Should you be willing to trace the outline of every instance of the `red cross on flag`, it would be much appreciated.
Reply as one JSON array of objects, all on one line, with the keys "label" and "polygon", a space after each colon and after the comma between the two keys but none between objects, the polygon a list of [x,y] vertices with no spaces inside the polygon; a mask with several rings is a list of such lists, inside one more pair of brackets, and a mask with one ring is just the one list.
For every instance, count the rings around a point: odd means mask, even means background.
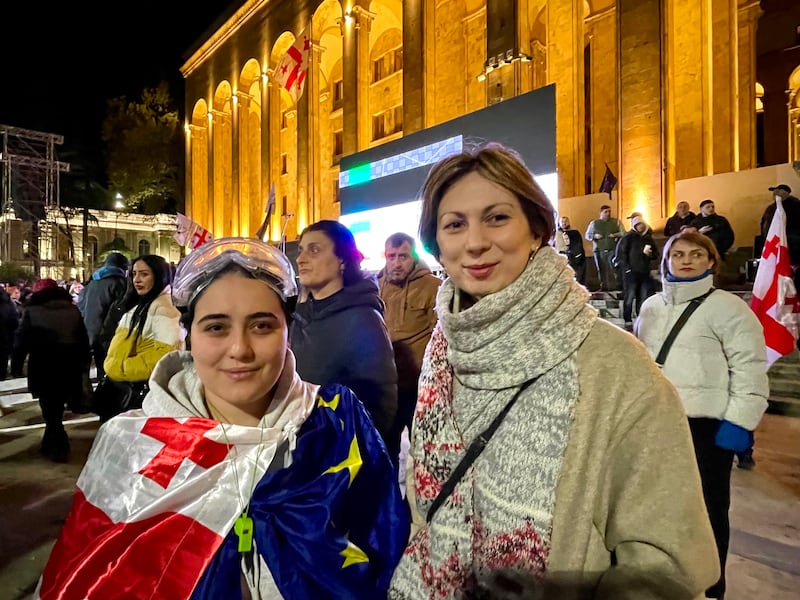
[{"label": "red cross on flag", "polygon": [[296,103],[302,95],[304,90],[304,84],[309,63],[311,40],[303,30],[298,36],[295,42],[287,51],[275,70],[275,78],[285,90],[286,89]]},{"label": "red cross on flag", "polygon": [[138,410],[111,419],[99,431],[86,464],[78,480],[72,508],[42,576],[35,596],[36,600],[126,598],[133,600],[172,600],[189,596],[249,499],[253,483],[261,479],[283,438],[270,429],[265,437],[262,428],[226,425],[204,418],[143,417]]},{"label": "red cross on flag", "polygon": [[176,232],[173,236],[181,246],[189,245],[190,249],[194,250],[205,243],[213,241],[213,235],[199,224],[180,213],[176,213]]},{"label": "red cross on flag", "polygon": [[769,366],[782,356],[789,354],[793,351],[800,332],[800,304],[792,279],[792,274],[786,236],[786,218],[781,199],[776,199],[777,204],[774,216],[767,235],[753,286],[753,294],[750,306],[762,323],[767,349],[767,360]]}]

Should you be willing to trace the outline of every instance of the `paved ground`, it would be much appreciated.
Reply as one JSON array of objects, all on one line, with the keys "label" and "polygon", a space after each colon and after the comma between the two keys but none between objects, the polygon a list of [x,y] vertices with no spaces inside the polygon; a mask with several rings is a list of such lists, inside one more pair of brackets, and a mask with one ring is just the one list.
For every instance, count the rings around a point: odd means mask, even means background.
[{"label": "paved ground", "polygon": [[[96,418],[67,415],[72,451],[69,464],[54,464],[38,456],[38,445],[41,434],[39,409],[24,392],[13,394],[9,391],[24,386],[24,382],[0,382],[0,405],[4,413],[0,420],[0,600],[23,600],[29,597],[70,506],[75,482],[87,455],[98,426]],[[800,588],[800,418],[768,413],[757,432],[755,457],[758,465],[752,472],[734,468],[733,479],[731,554],[727,571],[729,586],[728,600],[750,600],[754,598],[768,598],[772,600],[795,600]]]}]

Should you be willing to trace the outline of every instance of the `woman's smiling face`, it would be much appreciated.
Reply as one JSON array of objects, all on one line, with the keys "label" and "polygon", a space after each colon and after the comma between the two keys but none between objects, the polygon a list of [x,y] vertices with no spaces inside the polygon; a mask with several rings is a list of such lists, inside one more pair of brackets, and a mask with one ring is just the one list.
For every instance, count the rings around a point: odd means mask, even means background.
[{"label": "woman's smiling face", "polygon": [[238,273],[230,273],[220,277],[207,287],[196,301],[191,329],[191,352],[198,375],[204,387],[206,400],[223,416],[245,412],[257,421],[266,411],[274,393],[274,388],[283,370],[288,347],[288,326],[282,304],[277,294],[263,282]]}]

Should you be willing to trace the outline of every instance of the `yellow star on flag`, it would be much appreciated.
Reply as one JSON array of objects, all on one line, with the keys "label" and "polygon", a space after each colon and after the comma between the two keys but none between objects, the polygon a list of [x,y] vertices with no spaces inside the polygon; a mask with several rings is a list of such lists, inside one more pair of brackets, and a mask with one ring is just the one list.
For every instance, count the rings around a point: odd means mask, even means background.
[{"label": "yellow star on flag", "polygon": [[336,394],[332,400],[328,402],[323,399],[322,396],[319,396],[318,407],[326,407],[331,409],[335,412],[338,407],[338,404],[340,399],[340,395]]},{"label": "yellow star on flag", "polygon": [[369,559],[363,551],[351,542],[348,539],[347,546],[339,554],[344,557],[344,560],[341,568],[343,569],[353,564],[368,563]]},{"label": "yellow star on flag", "polygon": [[347,458],[340,463],[329,468],[322,474],[335,473],[347,468],[349,471],[349,484],[351,484],[363,463],[355,434],[352,440]]}]

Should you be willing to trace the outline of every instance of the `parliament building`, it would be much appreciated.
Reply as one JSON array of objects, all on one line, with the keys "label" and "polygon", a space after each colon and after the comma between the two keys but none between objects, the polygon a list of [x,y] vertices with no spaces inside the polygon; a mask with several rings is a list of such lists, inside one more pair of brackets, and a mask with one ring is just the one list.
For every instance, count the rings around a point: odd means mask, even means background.
[{"label": "parliament building", "polygon": [[[739,244],[753,239],[761,212],[772,199],[766,187],[785,182],[800,190],[800,178],[791,165],[800,159],[800,3],[795,0],[307,0],[246,0],[233,5],[189,52],[181,69],[186,89],[186,212],[216,236],[253,235],[262,223],[269,190],[274,184],[276,204],[268,232],[271,240],[293,240],[310,222],[340,216],[339,161],[346,157],[545,86],[554,86],[558,204],[580,229],[604,200],[597,193],[607,167],[619,178],[611,201],[616,217],[640,209],[655,228],[671,215],[678,200],[688,200],[694,210],[704,197],[714,197],[718,212],[732,220]],[[303,94],[296,102],[277,80],[274,70],[300,34],[311,40]]]}]

